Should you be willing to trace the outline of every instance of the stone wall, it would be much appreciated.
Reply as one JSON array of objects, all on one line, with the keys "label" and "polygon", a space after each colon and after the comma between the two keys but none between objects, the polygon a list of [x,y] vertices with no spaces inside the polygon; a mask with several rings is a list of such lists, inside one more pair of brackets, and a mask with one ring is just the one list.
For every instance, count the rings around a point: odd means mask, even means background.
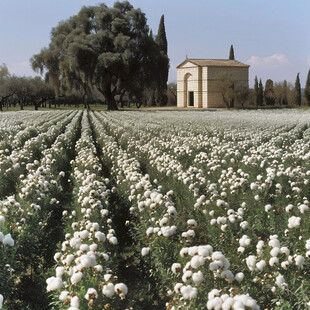
[{"label": "stone wall", "polygon": [[217,108],[226,107],[225,103],[223,102],[222,95],[220,91],[219,82],[219,78],[222,78],[226,76],[230,77],[235,81],[236,85],[241,85],[248,86],[248,67],[208,67],[208,79],[207,86],[208,84],[207,93],[208,91],[207,98],[207,104],[208,108]]}]

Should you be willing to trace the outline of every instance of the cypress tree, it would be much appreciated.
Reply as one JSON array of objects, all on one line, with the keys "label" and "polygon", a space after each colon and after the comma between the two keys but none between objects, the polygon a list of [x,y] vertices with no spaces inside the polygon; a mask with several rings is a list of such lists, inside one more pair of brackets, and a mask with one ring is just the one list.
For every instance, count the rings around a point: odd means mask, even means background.
[{"label": "cypress tree", "polygon": [[259,103],[258,101],[259,106],[263,106],[264,96],[264,90],[261,78],[260,80],[259,84],[258,99]]},{"label": "cypress tree", "polygon": [[233,45],[231,45],[230,48],[229,56],[229,60],[235,60],[234,51]]},{"label": "cypress tree", "polygon": [[160,21],[158,32],[156,39],[156,43],[157,43],[161,51],[166,55],[167,55],[167,41],[165,28],[164,19],[164,15],[162,15]]},{"label": "cypress tree", "polygon": [[308,106],[310,106],[310,71],[309,69],[307,79],[305,87],[304,94],[305,101]]},{"label": "cypress tree", "polygon": [[282,103],[283,105],[287,105],[288,104],[287,93],[288,89],[287,85],[287,81],[285,80],[284,79],[283,86],[283,98]]},{"label": "cypress tree", "polygon": [[296,78],[294,92],[294,104],[300,106],[301,104],[301,89],[300,82],[299,73],[298,73]]},{"label": "cypress tree", "polygon": [[255,103],[258,108],[259,102],[259,88],[258,79],[256,75],[255,77],[254,82],[254,86],[255,102]]},{"label": "cypress tree", "polygon": [[159,105],[167,105],[167,86],[169,67],[169,59],[167,54],[168,48],[167,40],[164,21],[164,15],[162,15],[160,21],[157,37],[156,35],[156,42],[159,47],[160,51],[165,57],[166,58],[161,59],[160,63],[158,65],[158,97],[158,101]]}]

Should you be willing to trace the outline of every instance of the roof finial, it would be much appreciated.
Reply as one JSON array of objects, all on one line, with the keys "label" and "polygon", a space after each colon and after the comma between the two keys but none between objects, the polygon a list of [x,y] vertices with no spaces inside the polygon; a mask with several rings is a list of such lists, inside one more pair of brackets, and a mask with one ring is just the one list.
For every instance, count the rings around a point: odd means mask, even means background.
[{"label": "roof finial", "polygon": [[186,59],[188,59],[188,55],[186,53]]}]

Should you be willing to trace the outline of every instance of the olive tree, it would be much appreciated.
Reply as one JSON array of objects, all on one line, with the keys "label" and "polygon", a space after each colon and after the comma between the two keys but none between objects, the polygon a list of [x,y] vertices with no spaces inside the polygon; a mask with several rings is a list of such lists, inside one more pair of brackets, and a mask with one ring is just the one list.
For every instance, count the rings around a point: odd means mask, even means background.
[{"label": "olive tree", "polygon": [[157,69],[157,65],[166,56],[161,53],[159,47],[150,35],[145,16],[140,9],[135,9],[128,1],[115,3],[112,9],[103,4],[96,6],[83,7],[78,14],[71,17],[67,20],[60,22],[58,26],[52,29],[50,46],[44,49],[38,54],[34,55],[31,60],[33,69],[41,73],[45,72],[47,79],[51,81],[56,92],[64,91],[70,91],[74,89],[81,89],[87,94],[95,87],[104,97],[110,110],[117,110],[117,105],[114,97],[125,92],[131,97],[135,97],[138,101],[141,96],[144,88],[150,84],[154,77]]},{"label": "olive tree", "polygon": [[236,82],[234,78],[230,74],[224,73],[220,73],[217,78],[218,80],[218,89],[227,108],[235,107],[234,106],[235,92],[235,86]]}]

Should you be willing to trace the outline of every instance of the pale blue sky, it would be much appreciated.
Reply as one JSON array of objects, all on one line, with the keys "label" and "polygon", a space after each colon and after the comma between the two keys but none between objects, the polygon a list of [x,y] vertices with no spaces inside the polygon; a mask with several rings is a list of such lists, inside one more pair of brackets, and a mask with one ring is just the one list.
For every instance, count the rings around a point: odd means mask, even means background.
[{"label": "pale blue sky", "polygon": [[[176,81],[176,71],[175,67],[185,59],[186,55],[190,58],[228,58],[230,44],[234,44],[235,56],[237,60],[250,64],[250,83],[252,87],[255,74],[265,82],[268,77],[276,81],[286,80],[293,83],[299,71],[303,88],[310,65],[310,0],[162,0],[131,0],[131,4],[135,7],[140,7],[148,19],[148,24],[156,35],[160,18],[164,13],[168,45],[168,55],[170,59],[170,66],[169,81]],[[77,13],[83,5],[94,5],[101,2],[97,0],[0,0],[0,63],[6,63],[10,72],[19,75],[34,75],[29,64],[29,59],[43,47],[48,46],[51,28],[57,25],[59,21],[67,18]],[[112,7],[115,1],[102,1]]]}]

